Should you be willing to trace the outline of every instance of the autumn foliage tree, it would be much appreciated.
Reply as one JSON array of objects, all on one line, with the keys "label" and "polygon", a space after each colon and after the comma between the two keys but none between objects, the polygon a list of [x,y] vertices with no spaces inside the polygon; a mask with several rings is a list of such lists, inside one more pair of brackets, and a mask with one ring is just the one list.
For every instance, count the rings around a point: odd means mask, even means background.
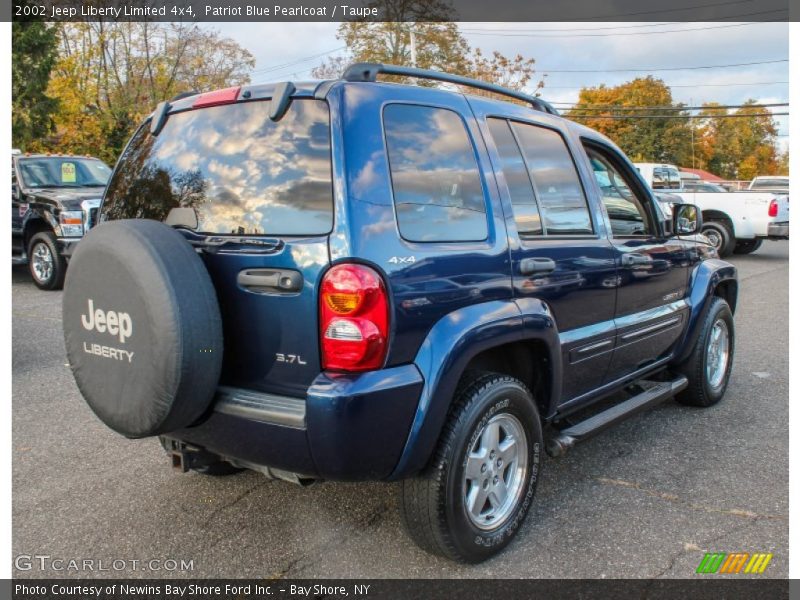
[{"label": "autumn foliage tree", "polygon": [[199,91],[247,83],[255,61],[250,53],[231,40],[223,38],[215,31],[200,28],[194,24],[141,22],[98,22],[63,23],[60,35],[59,57],[55,65],[47,93],[59,101],[60,107],[54,116],[56,135],[44,143],[60,151],[91,154],[109,161],[114,161],[136,126],[161,101],[185,91]]},{"label": "autumn foliage tree", "polygon": [[[740,108],[731,112],[712,103],[704,105],[698,130],[699,143],[698,148],[707,169],[724,178],[748,180],[758,175],[777,174],[783,170],[775,143],[777,132],[777,125],[772,117],[765,115],[766,108],[751,105],[756,104],[756,100],[749,100]],[[735,118],[718,118],[725,115],[735,115]]]},{"label": "autumn foliage tree", "polygon": [[[670,88],[661,80],[651,76],[637,78],[616,86],[601,85],[596,87],[581,89],[577,103],[566,115],[606,135],[617,143],[633,160],[665,162],[691,166],[691,143],[692,133],[688,120],[674,117],[687,116],[687,112],[678,110],[683,105],[674,102]],[[662,107],[639,110],[644,107]],[[656,118],[641,118],[644,116],[656,116]]]}]

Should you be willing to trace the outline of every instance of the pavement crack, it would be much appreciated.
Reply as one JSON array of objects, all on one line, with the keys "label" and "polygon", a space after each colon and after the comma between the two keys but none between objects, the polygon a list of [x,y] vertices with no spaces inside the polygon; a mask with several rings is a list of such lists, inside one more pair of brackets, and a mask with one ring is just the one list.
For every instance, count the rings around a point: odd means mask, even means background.
[{"label": "pavement crack", "polygon": [[203,522],[204,529],[218,515],[223,511],[235,505],[251,494],[257,489],[266,485],[271,481],[267,480],[259,483],[244,491],[238,495],[231,501],[220,505],[212,510]]},{"label": "pavement crack", "polygon": [[680,505],[695,511],[721,514],[751,520],[788,520],[787,515],[780,515],[762,514],[735,508],[724,508],[692,503],[676,495],[646,488],[635,482],[609,478],[598,477],[594,480],[604,485],[608,485],[636,490],[651,497],[657,498],[671,503]]}]

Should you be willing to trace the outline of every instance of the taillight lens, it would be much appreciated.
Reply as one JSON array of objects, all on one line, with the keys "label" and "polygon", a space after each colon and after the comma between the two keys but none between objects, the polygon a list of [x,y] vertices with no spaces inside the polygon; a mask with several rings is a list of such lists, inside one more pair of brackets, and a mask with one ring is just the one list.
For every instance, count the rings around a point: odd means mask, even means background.
[{"label": "taillight lens", "polygon": [[330,269],[323,278],[320,295],[320,328],[323,370],[362,371],[381,368],[385,359],[389,330],[388,297],[381,277],[372,268],[356,264],[339,264]]},{"label": "taillight lens", "polygon": [[777,200],[774,199],[770,202],[768,212],[768,216],[772,217],[776,217],[778,214],[778,205]]}]

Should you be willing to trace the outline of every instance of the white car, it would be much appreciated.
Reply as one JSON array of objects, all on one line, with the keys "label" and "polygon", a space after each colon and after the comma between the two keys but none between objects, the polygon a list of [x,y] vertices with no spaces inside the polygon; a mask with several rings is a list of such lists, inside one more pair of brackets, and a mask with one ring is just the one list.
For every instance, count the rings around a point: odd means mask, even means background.
[{"label": "white car", "polygon": [[640,174],[656,193],[666,192],[680,197],[684,202],[696,205],[702,211],[703,223],[702,232],[717,249],[720,256],[724,257],[733,253],[748,254],[758,249],[764,240],[789,239],[789,201],[788,190],[782,193],[745,190],[734,192],[704,192],[684,188],[678,168],[672,164],[652,163],[634,163]]}]

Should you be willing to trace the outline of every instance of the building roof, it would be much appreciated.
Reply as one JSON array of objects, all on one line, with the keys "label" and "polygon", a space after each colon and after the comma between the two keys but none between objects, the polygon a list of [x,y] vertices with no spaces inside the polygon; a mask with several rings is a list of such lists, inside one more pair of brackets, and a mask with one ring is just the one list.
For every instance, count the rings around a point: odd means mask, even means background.
[{"label": "building roof", "polygon": [[712,182],[721,182],[726,180],[714,174],[709,172],[702,169],[697,169],[681,167],[680,171],[694,174],[700,177],[701,181]]}]

